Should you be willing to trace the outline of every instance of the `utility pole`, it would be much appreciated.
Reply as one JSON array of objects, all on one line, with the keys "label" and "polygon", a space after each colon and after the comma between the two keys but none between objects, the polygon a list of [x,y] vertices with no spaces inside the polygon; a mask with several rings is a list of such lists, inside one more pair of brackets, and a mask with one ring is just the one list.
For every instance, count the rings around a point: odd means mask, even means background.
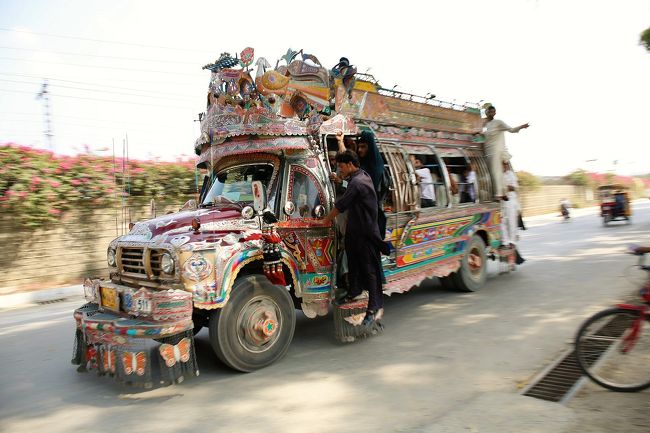
[{"label": "utility pole", "polygon": [[37,99],[41,99],[44,101],[45,115],[45,135],[47,144],[50,151],[54,151],[52,140],[53,135],[52,131],[51,122],[51,117],[49,96],[48,85],[47,79],[45,79],[40,93],[37,94]]}]

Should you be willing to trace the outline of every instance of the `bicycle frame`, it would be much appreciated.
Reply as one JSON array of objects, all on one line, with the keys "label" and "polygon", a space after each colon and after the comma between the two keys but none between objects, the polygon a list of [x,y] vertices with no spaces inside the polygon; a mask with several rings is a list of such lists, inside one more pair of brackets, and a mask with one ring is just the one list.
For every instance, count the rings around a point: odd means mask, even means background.
[{"label": "bicycle frame", "polygon": [[640,335],[641,325],[644,321],[648,320],[648,306],[641,305],[627,304],[617,304],[617,307],[628,310],[632,311],[636,311],[641,312],[639,316],[632,324],[629,329],[630,331],[623,339],[624,344],[621,350],[622,353],[627,353],[633,348],[637,341]]}]

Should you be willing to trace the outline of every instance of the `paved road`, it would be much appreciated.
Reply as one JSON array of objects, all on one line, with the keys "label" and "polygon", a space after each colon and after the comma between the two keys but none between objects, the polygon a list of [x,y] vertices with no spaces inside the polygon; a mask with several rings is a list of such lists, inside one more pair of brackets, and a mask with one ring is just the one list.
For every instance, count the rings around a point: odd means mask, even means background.
[{"label": "paved road", "polygon": [[70,363],[74,326],[70,311],[81,302],[76,300],[0,313],[0,431],[14,433],[44,431],[52,433],[78,431],[109,432],[170,432],[205,431],[292,433],[395,431],[402,432],[579,432],[574,409],[518,395],[522,386],[566,349],[579,323],[592,312],[632,293],[632,288],[620,275],[636,259],[622,253],[627,243],[650,243],[650,202],[636,204],[634,224],[604,227],[592,212],[563,223],[553,216],[529,221],[529,230],[522,234],[521,251],[528,261],[514,273],[497,276],[497,268],[491,264],[488,284],[483,291],[469,295],[444,291],[434,279],[404,295],[395,295],[386,301],[385,332],[380,336],[347,346],[334,341],[331,318],[310,320],[300,316],[293,344],[285,358],[269,368],[250,374],[235,373],[222,366],[210,349],[206,331],[199,333],[197,346],[201,376],[177,386],[145,391],[125,388],[91,374],[78,374]]}]

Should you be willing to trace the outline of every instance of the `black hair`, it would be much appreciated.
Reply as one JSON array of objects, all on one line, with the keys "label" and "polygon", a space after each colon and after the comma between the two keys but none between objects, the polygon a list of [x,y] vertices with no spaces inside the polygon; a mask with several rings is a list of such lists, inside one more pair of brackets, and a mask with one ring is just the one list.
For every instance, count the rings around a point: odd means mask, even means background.
[{"label": "black hair", "polygon": [[491,105],[487,107],[486,110],[486,111],[492,109],[496,110],[495,106]]},{"label": "black hair", "polygon": [[414,155],[414,158],[422,163],[426,162],[425,161],[425,158],[421,155]]},{"label": "black hair", "polygon": [[357,154],[353,151],[348,149],[342,152],[339,152],[336,156],[336,162],[339,163],[352,163],[356,168],[360,167],[360,165],[359,160]]},{"label": "black hair", "polygon": [[374,136],[371,132],[367,131],[362,131],[360,135],[358,136],[357,141],[359,143],[363,142],[369,144],[374,144],[375,142]]}]

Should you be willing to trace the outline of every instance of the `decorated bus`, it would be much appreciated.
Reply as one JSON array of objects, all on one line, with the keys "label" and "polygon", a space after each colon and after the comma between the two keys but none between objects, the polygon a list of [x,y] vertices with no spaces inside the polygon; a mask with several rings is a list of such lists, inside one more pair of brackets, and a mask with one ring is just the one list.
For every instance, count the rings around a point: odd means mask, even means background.
[{"label": "decorated bus", "polygon": [[[296,323],[296,308],[310,318],[332,314],[337,339],[351,342],[366,333],[359,325],[367,300],[333,306],[342,247],[335,222],[327,224],[322,217],[333,208],[336,193],[327,152],[336,151],[341,134],[351,143],[362,133],[373,135],[384,161],[388,194],[382,205],[386,216],[385,241],[391,244],[390,254],[381,258],[385,277],[384,294],[404,293],[431,277],[439,277],[446,288],[473,292],[485,286],[488,258],[511,260],[511,253],[500,248],[500,206],[492,200],[492,183],[483,151],[482,121],[478,104],[459,105],[382,88],[372,76],[358,73],[345,57],[332,69],[324,68],[315,56],[290,50],[273,67],[265,58],[255,59],[252,47],[234,57],[226,53],[203,68],[211,72],[205,112],[201,114],[201,133],[194,144],[203,181],[200,196],[187,202],[178,212],[133,224],[129,233],[112,241],[107,249],[108,279],[88,279],[83,283],[87,303],[75,311],[76,331],[73,363],[82,371],[93,369],[130,384],[174,383],[199,374],[194,348],[195,334],[204,327],[217,357],[232,369],[247,372],[262,368],[280,359],[288,351]],[[429,170],[436,196],[432,206],[421,207],[422,184],[412,162],[413,155]]]}]

